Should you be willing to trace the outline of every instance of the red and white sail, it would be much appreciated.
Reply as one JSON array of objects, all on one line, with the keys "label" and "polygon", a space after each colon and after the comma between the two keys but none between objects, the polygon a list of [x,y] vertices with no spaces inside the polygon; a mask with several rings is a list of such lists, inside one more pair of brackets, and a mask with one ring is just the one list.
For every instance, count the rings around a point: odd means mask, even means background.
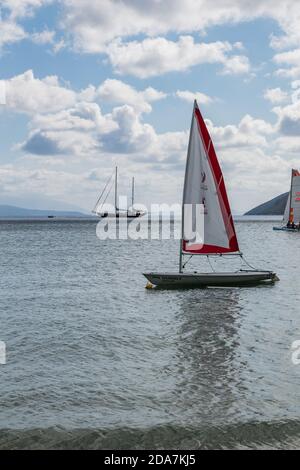
[{"label": "red and white sail", "polygon": [[298,224],[300,223],[300,171],[293,169],[292,172],[290,193],[288,199],[284,215],[284,223],[289,223],[287,222]]},{"label": "red and white sail", "polygon": [[[228,199],[223,176],[214,148],[212,141],[205,123],[195,100],[192,120],[188,152],[185,177],[183,200],[183,227],[187,221],[184,220],[186,211],[184,209],[188,205],[203,205],[204,208],[203,227],[201,231],[203,239],[201,243],[194,240],[186,239],[183,228],[182,252],[184,253],[199,254],[216,254],[238,252],[239,248],[235,230],[234,223]],[[192,221],[193,226],[197,226],[195,220]],[[193,211],[194,218],[197,211]]]}]

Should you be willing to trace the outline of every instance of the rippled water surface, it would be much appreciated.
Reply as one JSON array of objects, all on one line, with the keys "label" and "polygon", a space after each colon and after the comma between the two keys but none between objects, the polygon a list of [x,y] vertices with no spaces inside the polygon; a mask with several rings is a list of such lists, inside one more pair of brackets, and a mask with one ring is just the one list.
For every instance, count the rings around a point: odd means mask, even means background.
[{"label": "rippled water surface", "polygon": [[14,222],[0,223],[0,322],[0,340],[6,341],[8,364],[0,366],[0,448],[191,448],[300,447],[300,365],[293,365],[291,358],[291,343],[300,338],[300,233],[272,232],[272,223],[244,222],[236,223],[242,250],[250,261],[258,267],[276,270],[281,281],[271,286],[243,288],[176,290],[146,290],[142,271],[157,269],[178,269],[178,241],[100,241],[95,236],[95,222],[78,222],[49,221],[28,223]]}]

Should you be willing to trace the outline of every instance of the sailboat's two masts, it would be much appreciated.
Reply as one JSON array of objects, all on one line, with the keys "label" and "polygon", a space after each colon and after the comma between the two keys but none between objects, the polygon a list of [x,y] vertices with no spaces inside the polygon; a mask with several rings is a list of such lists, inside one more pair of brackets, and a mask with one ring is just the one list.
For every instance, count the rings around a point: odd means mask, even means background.
[{"label": "sailboat's two masts", "polygon": [[[114,179],[112,174],[107,182],[97,202],[93,211],[98,217],[103,218],[110,217],[121,218],[119,217],[130,219],[139,217],[145,214],[145,212],[141,210],[134,208],[135,186],[135,180],[133,176],[132,180],[131,201],[131,207],[127,209],[121,209],[119,206],[118,179],[118,168],[119,167],[115,166]],[[112,180],[114,180],[114,206],[112,211],[107,211],[105,208],[105,204],[112,189],[113,184]]]}]

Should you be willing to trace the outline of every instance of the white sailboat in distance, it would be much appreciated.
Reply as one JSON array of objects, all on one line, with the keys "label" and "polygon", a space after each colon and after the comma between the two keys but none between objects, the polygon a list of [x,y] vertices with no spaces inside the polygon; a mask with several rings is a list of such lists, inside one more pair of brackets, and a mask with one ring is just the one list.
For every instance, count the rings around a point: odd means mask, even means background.
[{"label": "white sailboat in distance", "polygon": [[[135,188],[135,180],[133,176],[132,181],[131,207],[126,209],[119,208],[118,195],[118,167],[115,167],[115,172],[111,175],[106,184],[98,199],[94,208],[92,212],[101,218],[111,217],[118,218],[124,218],[131,219],[140,217],[145,215],[145,211],[134,208]],[[114,207],[112,211],[107,211],[105,205],[107,200],[112,190],[114,185]]]},{"label": "white sailboat in distance", "polygon": [[291,231],[293,232],[300,231],[300,171],[292,168],[291,177],[291,184],[283,219],[283,226],[279,227],[273,227],[273,230],[282,231]]},{"label": "white sailboat in distance", "polygon": [[[143,273],[149,282],[146,287],[173,287],[177,288],[188,287],[227,286],[239,286],[278,280],[277,275],[273,271],[253,269],[247,262],[247,269],[243,269],[233,272],[185,272],[184,268],[188,261],[183,263],[184,258],[187,254],[190,258],[196,255],[200,255],[208,257],[215,256],[239,256],[244,260],[240,251],[223,176],[211,138],[196,101],[194,105],[189,142],[186,166],[182,210],[182,237],[180,242],[179,265],[179,272],[175,273],[169,272],[153,272]],[[194,239],[187,239],[185,233],[185,218],[191,219],[192,227],[196,227],[196,208],[199,204],[203,209],[203,231],[201,243]],[[185,216],[185,207],[188,205],[194,209]]]}]

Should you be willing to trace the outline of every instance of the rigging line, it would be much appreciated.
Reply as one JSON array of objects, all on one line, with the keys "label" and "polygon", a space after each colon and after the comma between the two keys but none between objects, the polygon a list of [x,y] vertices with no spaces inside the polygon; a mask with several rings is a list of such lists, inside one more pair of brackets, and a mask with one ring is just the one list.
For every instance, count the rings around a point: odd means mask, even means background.
[{"label": "rigging line", "polygon": [[100,210],[100,212],[107,199],[112,189],[114,182],[112,181],[111,185],[108,191],[104,200],[101,205]]},{"label": "rigging line", "polygon": [[191,255],[188,260],[184,263],[182,267],[185,268],[185,267],[191,259],[193,256],[194,255]]},{"label": "rigging line", "polygon": [[113,174],[109,177],[109,178],[99,198],[98,199],[96,204],[92,212],[95,213],[97,213],[97,208],[103,195],[104,194],[107,187],[112,178]]},{"label": "rigging line", "polygon": [[207,254],[207,259],[210,266],[213,272],[216,272],[211,263],[209,256]]},{"label": "rigging line", "polygon": [[249,263],[243,256],[242,254],[241,257],[242,261],[244,261],[247,266],[254,270],[257,270],[257,268],[256,268]]}]

